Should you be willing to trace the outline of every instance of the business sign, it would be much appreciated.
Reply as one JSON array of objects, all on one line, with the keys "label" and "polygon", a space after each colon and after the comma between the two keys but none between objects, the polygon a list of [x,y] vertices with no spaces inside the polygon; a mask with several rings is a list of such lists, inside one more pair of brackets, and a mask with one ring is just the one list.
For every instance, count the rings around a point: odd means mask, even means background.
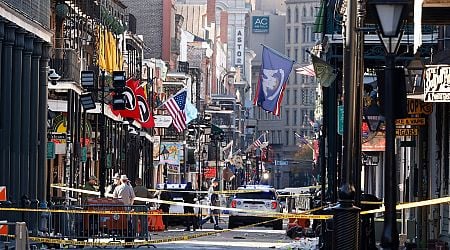
[{"label": "business sign", "polygon": [[235,65],[243,65],[244,63],[244,28],[236,28],[235,45]]},{"label": "business sign", "polygon": [[402,125],[407,126],[405,125],[417,126],[421,126],[425,125],[425,118],[405,118],[403,119],[396,119],[395,122],[396,125]]},{"label": "business sign", "polygon": [[376,152],[385,151],[385,132],[381,131],[377,132],[376,133],[374,136],[367,140],[363,140],[362,146],[361,150],[364,152]]},{"label": "business sign", "polygon": [[172,117],[168,115],[155,115],[154,117],[155,127],[160,128],[167,128],[171,125],[172,121]]},{"label": "business sign", "polygon": [[287,166],[288,165],[288,161],[280,160],[275,160],[275,165],[278,166]]},{"label": "business sign", "polygon": [[161,140],[160,136],[154,136],[153,139],[154,137],[153,146],[153,161],[159,161],[160,157],[160,144]]},{"label": "business sign", "polygon": [[416,128],[397,128],[396,131],[396,136],[417,136],[418,134],[418,129]]},{"label": "business sign", "polygon": [[407,102],[407,112],[412,115],[415,114],[421,114],[428,115],[432,113],[433,109],[433,104],[431,103],[426,103],[420,100],[416,99],[408,99]]},{"label": "business sign", "polygon": [[423,79],[424,93],[424,102],[450,102],[450,65],[428,65],[425,70]]},{"label": "business sign", "polygon": [[252,32],[255,33],[268,33],[269,31],[269,16],[253,16],[252,19]]}]

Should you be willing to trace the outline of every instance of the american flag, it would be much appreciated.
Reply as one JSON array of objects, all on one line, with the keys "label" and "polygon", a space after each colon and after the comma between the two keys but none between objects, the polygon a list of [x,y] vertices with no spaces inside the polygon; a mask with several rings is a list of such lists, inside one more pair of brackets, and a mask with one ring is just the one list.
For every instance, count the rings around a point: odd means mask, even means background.
[{"label": "american flag", "polygon": [[301,144],[309,145],[309,143],[307,139],[302,135],[300,135],[296,132],[294,132],[295,136],[298,138],[299,138]]},{"label": "american flag", "polygon": [[187,93],[186,89],[185,89],[175,95],[165,102],[165,105],[169,113],[173,119],[173,124],[177,131],[178,132],[182,132],[185,128],[186,130],[186,114],[185,110]]},{"label": "american flag", "polygon": [[264,134],[260,136],[259,137],[256,141],[254,141],[252,145],[256,148],[258,148],[262,146],[265,141],[265,134]]}]

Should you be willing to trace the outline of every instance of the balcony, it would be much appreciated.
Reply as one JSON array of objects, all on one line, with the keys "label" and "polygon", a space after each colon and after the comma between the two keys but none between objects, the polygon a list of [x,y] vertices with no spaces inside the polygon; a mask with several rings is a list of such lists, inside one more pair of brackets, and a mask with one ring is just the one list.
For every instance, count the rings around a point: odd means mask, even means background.
[{"label": "balcony", "polygon": [[73,49],[65,48],[54,48],[53,54],[54,56],[50,62],[51,68],[55,69],[56,71],[61,77],[60,81],[64,81],[71,82],[80,83],[80,71],[81,67],[80,62],[77,51]]}]

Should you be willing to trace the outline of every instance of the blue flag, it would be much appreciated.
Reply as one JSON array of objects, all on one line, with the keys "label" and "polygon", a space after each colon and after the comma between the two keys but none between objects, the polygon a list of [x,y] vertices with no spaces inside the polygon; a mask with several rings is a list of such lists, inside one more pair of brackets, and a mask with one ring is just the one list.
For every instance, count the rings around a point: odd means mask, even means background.
[{"label": "blue flag", "polygon": [[293,66],[293,61],[274,50],[263,45],[262,60],[262,64],[255,96],[254,101],[254,105],[260,106],[261,108],[278,116],[280,115],[281,103],[284,90]]},{"label": "blue flag", "polygon": [[196,107],[189,101],[186,101],[186,105],[185,109],[186,113],[186,123],[189,124],[190,122],[198,117],[198,111]]}]

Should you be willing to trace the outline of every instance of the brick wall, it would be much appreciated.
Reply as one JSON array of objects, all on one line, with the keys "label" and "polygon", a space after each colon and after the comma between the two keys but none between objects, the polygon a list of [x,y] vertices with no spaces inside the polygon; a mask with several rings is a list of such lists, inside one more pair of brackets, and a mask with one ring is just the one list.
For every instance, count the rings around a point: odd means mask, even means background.
[{"label": "brick wall", "polygon": [[143,35],[145,44],[148,49],[144,49],[144,54],[145,58],[162,58],[162,41],[163,27],[162,23],[163,17],[163,0],[121,0],[128,8],[128,12],[132,14],[136,17],[136,31],[138,35]]},{"label": "brick wall", "polygon": [[223,10],[220,14],[220,39],[222,43],[228,43],[228,12],[224,11]]},{"label": "brick wall", "polygon": [[215,22],[215,16],[216,0],[208,0],[207,3],[207,22],[208,26],[213,22]]}]

